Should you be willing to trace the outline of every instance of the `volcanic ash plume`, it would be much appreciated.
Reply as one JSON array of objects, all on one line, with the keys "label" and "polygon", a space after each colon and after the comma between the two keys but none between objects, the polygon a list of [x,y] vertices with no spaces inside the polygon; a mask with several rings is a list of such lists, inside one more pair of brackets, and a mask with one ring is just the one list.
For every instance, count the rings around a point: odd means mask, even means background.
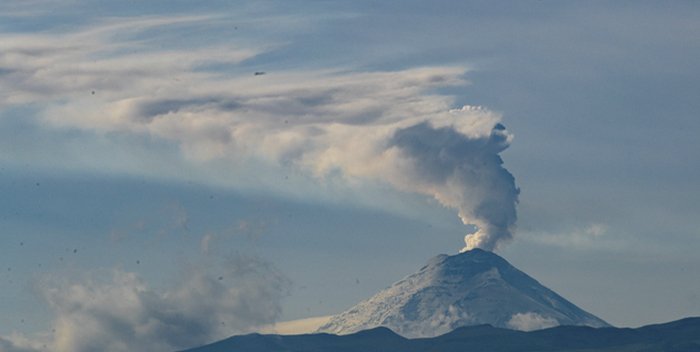
[{"label": "volcanic ash plume", "polygon": [[[455,97],[438,93],[440,89],[465,85],[464,67],[422,67],[396,71],[355,72],[351,70],[281,71],[265,75],[223,76],[202,72],[200,63],[212,61],[211,52],[221,53],[221,47],[192,52],[188,50],[148,56],[154,61],[144,60],[139,47],[134,47],[135,55],[120,56],[120,60],[95,60],[96,56],[110,56],[112,52],[100,50],[118,45],[130,50],[132,42],[113,43],[117,36],[109,35],[74,51],[68,59],[60,52],[38,46],[36,50],[48,53],[40,59],[6,67],[19,77],[29,77],[32,84],[4,87],[0,79],[0,90],[17,91],[16,97],[45,107],[40,115],[47,126],[85,130],[104,135],[130,135],[139,140],[164,140],[177,146],[185,162],[203,171],[204,178],[229,186],[244,188],[261,186],[286,192],[291,190],[268,177],[269,167],[292,167],[320,178],[339,175],[349,180],[373,179],[388,183],[403,191],[419,193],[434,197],[446,206],[457,209],[463,223],[476,225],[479,231],[468,236],[466,248],[494,249],[498,243],[511,237],[518,192],[511,174],[503,168],[499,153],[507,147],[510,139],[496,114],[480,107],[470,106],[454,109]],[[86,71],[85,84],[79,87],[63,78],[71,75],[76,65],[96,68]],[[83,32],[59,35],[51,41],[72,42],[85,36]],[[227,57],[248,58],[251,52],[224,51]],[[182,173],[163,169],[154,172],[177,178]],[[100,94],[85,96],[86,87],[100,87]],[[34,72],[50,67],[43,79],[37,82]],[[7,52],[24,52],[27,48],[12,45],[11,39]],[[182,77],[188,84],[170,84],[172,77]],[[112,33],[111,27],[85,33]],[[96,163],[105,159],[95,153]],[[24,43],[24,36],[13,42]],[[159,26],[153,23],[142,30]],[[127,168],[126,172],[144,172]]]},{"label": "volcanic ash plume", "polygon": [[466,245],[462,251],[478,248],[493,251],[499,244],[512,238],[512,233],[516,220],[516,207],[519,192],[511,173],[502,166],[503,162],[499,154],[508,147],[511,137],[500,122],[496,124],[488,135],[472,137],[461,133],[452,127],[436,128],[426,122],[396,130],[389,145],[399,149],[402,156],[409,161],[403,171],[402,188],[430,195],[446,206],[457,210],[463,224],[476,226],[477,231],[465,237]]}]

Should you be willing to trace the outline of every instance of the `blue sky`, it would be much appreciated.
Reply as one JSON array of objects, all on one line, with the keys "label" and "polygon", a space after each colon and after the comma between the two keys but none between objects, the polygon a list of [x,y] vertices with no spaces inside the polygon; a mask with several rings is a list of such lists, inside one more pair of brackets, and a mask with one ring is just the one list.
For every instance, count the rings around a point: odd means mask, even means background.
[{"label": "blue sky", "polygon": [[[7,1],[0,5],[0,249],[0,350],[88,350],[95,344],[133,337],[135,346],[109,345],[112,350],[135,347],[168,350],[248,330],[273,322],[337,313],[420,267],[430,256],[459,252],[473,224],[492,229],[480,245],[498,245],[497,253],[576,304],[615,325],[636,326],[700,314],[699,249],[700,159],[698,155],[700,68],[700,8],[693,2],[418,2],[329,1],[177,2],[40,1]],[[488,166],[469,170],[494,176],[487,180],[444,175],[470,163],[450,153],[470,145],[481,147],[472,157]],[[105,324],[101,312],[138,329],[76,333],[80,321]],[[97,308],[117,299],[109,294],[118,286],[138,295],[115,306],[137,317],[134,321]],[[182,306],[189,319],[152,318],[149,312],[167,312]],[[195,305],[200,285],[220,299],[209,306]],[[202,331],[189,341],[173,340],[179,329]],[[425,145],[451,135],[451,147]],[[507,211],[517,196],[517,220]],[[514,176],[519,195],[512,190],[507,173]],[[80,295],[95,305],[78,305]],[[432,158],[436,148],[442,151],[440,162]],[[500,122],[507,130],[492,130]],[[252,313],[244,305],[260,307]]]}]

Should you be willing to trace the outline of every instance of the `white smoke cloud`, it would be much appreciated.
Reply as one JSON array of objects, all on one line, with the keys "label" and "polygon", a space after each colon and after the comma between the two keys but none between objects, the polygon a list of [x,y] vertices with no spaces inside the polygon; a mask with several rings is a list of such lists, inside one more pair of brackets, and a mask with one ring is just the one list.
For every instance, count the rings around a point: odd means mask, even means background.
[{"label": "white smoke cloud", "polygon": [[39,288],[55,315],[51,336],[37,338],[33,341],[10,336],[5,340],[0,340],[0,351],[6,352],[47,350],[59,352],[76,352],[99,351],[117,352],[126,351],[173,351],[201,345],[238,333],[247,333],[275,322],[281,312],[280,301],[288,292],[289,282],[268,263],[254,257],[236,256],[228,261],[219,275],[211,275],[202,270],[193,268],[184,274],[180,282],[170,289],[162,291],[151,288],[144,280],[134,273],[115,270],[107,277],[94,277],[81,282],[73,282],[50,280],[41,284]]},{"label": "white smoke cloud", "polygon": [[534,312],[528,312],[524,313],[520,313],[514,314],[511,318],[507,323],[507,326],[513,329],[523,331],[531,331],[543,329],[558,326],[559,324],[557,320],[553,318],[549,317],[545,317],[541,315]]},{"label": "white smoke cloud", "polygon": [[432,195],[444,205],[457,209],[461,220],[466,224],[478,226],[477,232],[466,237],[466,250],[477,248],[492,250],[501,242],[512,238],[512,232],[516,219],[516,205],[519,191],[514,182],[514,178],[506,169],[501,166],[503,162],[498,153],[507,148],[511,137],[506,133],[504,125],[496,124],[488,136],[469,137],[449,127],[436,128],[427,123],[423,123],[406,128],[397,130],[390,142],[391,146],[398,148],[411,163],[404,169],[403,178],[394,182],[405,188]]},{"label": "white smoke cloud", "polygon": [[[454,110],[454,97],[436,93],[436,89],[465,84],[463,67],[426,67],[386,72],[353,72],[349,70],[321,70],[301,72],[269,72],[265,75],[225,75],[200,69],[202,62],[227,60],[230,65],[252,56],[260,50],[246,48],[146,51],[136,42],[120,41],[117,32],[127,30],[138,33],[152,27],[176,25],[183,21],[198,21],[190,17],[177,20],[153,18],[105,24],[80,32],[18,38],[10,36],[0,48],[7,53],[0,63],[15,80],[0,80],[0,91],[9,92],[0,106],[25,102],[44,103],[43,121],[52,127],[88,130],[107,135],[117,133],[161,139],[176,144],[188,160],[201,166],[212,159],[244,166],[252,160],[274,166],[292,167],[315,177],[340,176],[346,182],[373,180],[387,183],[403,191],[426,195],[457,211],[463,223],[477,226],[477,232],[466,237],[466,249],[477,248],[492,250],[512,236],[518,192],[512,175],[504,168],[499,153],[507,148],[512,138],[500,123],[500,116],[483,108],[467,106]],[[70,48],[55,45],[63,42],[84,43]]]}]

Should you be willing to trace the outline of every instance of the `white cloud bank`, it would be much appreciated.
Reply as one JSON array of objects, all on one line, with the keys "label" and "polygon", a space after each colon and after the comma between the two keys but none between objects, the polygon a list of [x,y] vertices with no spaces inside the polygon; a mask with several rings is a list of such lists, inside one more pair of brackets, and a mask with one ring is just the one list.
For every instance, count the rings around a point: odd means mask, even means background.
[{"label": "white cloud bank", "polygon": [[467,236],[465,249],[480,248],[491,250],[511,238],[516,219],[515,208],[519,193],[512,175],[504,168],[499,153],[508,147],[512,137],[500,123],[500,116],[483,108],[470,106],[454,109],[454,97],[436,93],[438,89],[464,84],[465,67],[423,67],[397,71],[355,72],[347,70],[284,71],[258,75],[205,70],[206,65],[216,63],[235,64],[255,56],[257,49],[231,47],[170,49],[152,50],[142,44],[145,30],[204,20],[197,17],[177,18],[141,18],[109,22],[78,32],[35,35],[4,35],[0,41],[0,65],[9,79],[0,80],[0,107],[28,103],[41,106],[42,122],[53,128],[79,129],[105,135],[124,134],[168,141],[178,146],[187,160],[200,166],[211,160],[245,166],[250,160],[273,166],[291,167],[318,178],[338,176],[346,182],[372,180],[389,184],[399,190],[433,197],[445,206],[456,209],[463,223],[477,226],[477,232]]},{"label": "white cloud bank", "polygon": [[288,293],[288,281],[269,264],[254,257],[236,256],[228,261],[218,276],[207,274],[204,270],[191,269],[184,274],[178,284],[167,290],[155,290],[135,273],[115,270],[106,277],[94,277],[81,282],[73,282],[49,280],[40,284],[39,288],[54,314],[51,333],[29,337],[15,334],[0,340],[0,352],[37,351],[75,352],[100,351],[112,352],[131,351],[173,351],[202,345],[235,334],[251,332],[274,323],[281,312],[280,300]]},{"label": "white cloud bank", "polygon": [[334,316],[323,316],[300,319],[280,322],[264,327],[259,330],[260,333],[270,334],[291,335],[305,334],[316,333],[319,328],[328,322]]},{"label": "white cloud bank", "polygon": [[527,331],[531,331],[544,329],[560,325],[556,319],[550,317],[546,317],[534,312],[527,312],[525,313],[520,313],[514,314],[511,318],[507,323],[507,326],[511,328],[516,330]]}]

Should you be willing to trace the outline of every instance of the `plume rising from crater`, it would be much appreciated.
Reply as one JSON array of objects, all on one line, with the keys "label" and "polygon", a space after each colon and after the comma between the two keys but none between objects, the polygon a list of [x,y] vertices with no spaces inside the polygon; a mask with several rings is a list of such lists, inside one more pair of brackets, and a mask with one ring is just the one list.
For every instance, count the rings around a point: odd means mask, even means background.
[{"label": "plume rising from crater", "polygon": [[476,232],[465,237],[466,246],[463,250],[477,249],[494,250],[499,244],[512,238],[512,232],[517,218],[516,212],[519,190],[516,186],[512,174],[502,166],[503,162],[499,153],[508,147],[511,137],[500,122],[496,124],[489,135],[470,137],[449,127],[436,128],[427,123],[421,123],[410,127],[397,130],[390,142],[409,162],[405,169],[405,187],[423,193],[431,195],[444,205],[457,210],[460,218],[465,225],[473,225],[477,228]]}]

